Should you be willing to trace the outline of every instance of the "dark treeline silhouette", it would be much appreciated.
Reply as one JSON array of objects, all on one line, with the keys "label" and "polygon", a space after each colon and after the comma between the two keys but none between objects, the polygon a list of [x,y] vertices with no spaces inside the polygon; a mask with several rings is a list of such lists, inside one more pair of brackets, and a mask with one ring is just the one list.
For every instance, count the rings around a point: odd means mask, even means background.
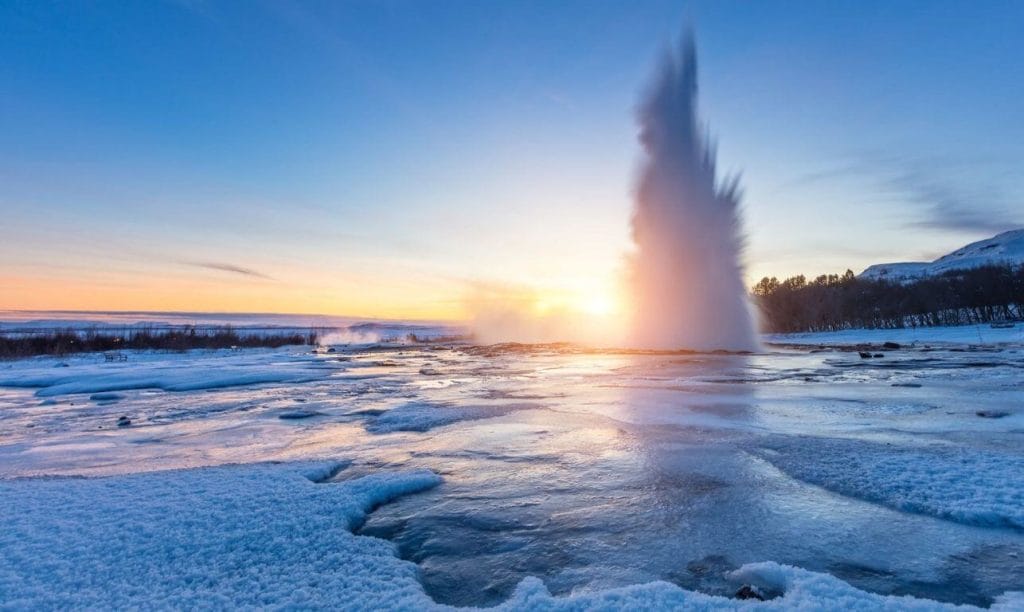
[{"label": "dark treeline silhouette", "polygon": [[775,332],[832,331],[855,328],[894,328],[973,324],[1017,320],[1024,318],[1024,267],[991,265],[967,270],[958,270],[905,283],[883,280],[857,278],[849,269],[842,275],[823,275],[811,281],[800,275],[781,281],[775,278],[764,278],[752,288],[753,298],[760,309],[764,331]]},{"label": "dark treeline silhouette", "polygon": [[247,332],[240,333],[229,326],[202,329],[186,326],[170,329],[132,328],[120,331],[70,328],[34,332],[0,333],[0,359],[9,359],[40,355],[60,355],[83,352],[106,352],[133,349],[174,350],[267,347],[274,348],[289,345],[316,344],[318,335],[313,331],[303,332],[294,330]]}]

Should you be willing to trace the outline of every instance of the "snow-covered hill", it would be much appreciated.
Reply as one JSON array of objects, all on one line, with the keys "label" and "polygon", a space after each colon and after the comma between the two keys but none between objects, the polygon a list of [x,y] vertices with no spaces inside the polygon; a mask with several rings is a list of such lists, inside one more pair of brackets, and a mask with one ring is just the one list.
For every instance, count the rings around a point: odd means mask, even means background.
[{"label": "snow-covered hill", "polygon": [[991,238],[969,244],[932,262],[908,262],[877,264],[870,266],[859,275],[862,278],[896,280],[901,281],[936,275],[955,270],[969,269],[991,264],[1003,264],[1024,265],[1024,228],[1001,233]]}]

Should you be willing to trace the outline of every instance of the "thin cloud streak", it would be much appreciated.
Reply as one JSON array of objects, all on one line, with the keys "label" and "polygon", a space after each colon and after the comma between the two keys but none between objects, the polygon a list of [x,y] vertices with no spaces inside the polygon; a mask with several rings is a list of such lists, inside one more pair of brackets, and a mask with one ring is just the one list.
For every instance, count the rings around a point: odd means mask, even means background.
[{"label": "thin cloud streak", "polygon": [[228,263],[208,261],[180,261],[179,263],[183,265],[199,268],[236,274],[254,278],[258,278],[266,280],[275,280],[273,277],[253,269]]}]

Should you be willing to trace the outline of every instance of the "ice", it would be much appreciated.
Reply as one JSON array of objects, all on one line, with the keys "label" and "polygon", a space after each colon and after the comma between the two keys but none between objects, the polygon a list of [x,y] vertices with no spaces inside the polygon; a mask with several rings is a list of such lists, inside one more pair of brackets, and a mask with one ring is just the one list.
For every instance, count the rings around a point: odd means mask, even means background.
[{"label": "ice", "polygon": [[[322,484],[313,482],[338,469],[338,463],[304,466],[300,464],[235,466],[89,479],[37,479],[0,482],[0,509],[7,521],[0,535],[0,592],[4,609],[44,608],[88,609],[230,607],[329,609],[439,609],[417,582],[416,566],[397,557],[390,542],[351,533],[377,505],[438,486],[442,480],[430,471],[383,472],[343,482]],[[500,609],[587,609],[658,608],[774,610],[804,608],[945,610],[952,606],[905,597],[889,597],[862,592],[831,576],[769,562],[747,565],[727,576],[736,584],[752,584],[783,593],[769,602],[741,601],[688,591],[663,581],[554,598],[538,578],[523,580]],[[1012,610],[1024,600],[1012,593],[1001,598],[992,609]]]},{"label": "ice", "polygon": [[386,433],[400,431],[424,432],[434,428],[461,421],[491,418],[507,414],[515,410],[540,407],[534,404],[463,405],[451,405],[423,402],[410,402],[384,412],[367,424],[366,429],[374,433]]},{"label": "ice", "polygon": [[[356,607],[356,595],[372,592],[379,605],[424,609],[436,604],[551,608],[687,606],[701,608],[776,607],[940,609],[951,604],[1019,606],[1024,572],[1024,530],[1021,526],[1024,408],[1020,404],[1022,342],[958,342],[962,330],[930,330],[931,339],[869,360],[817,338],[751,355],[595,350],[566,345],[470,347],[425,345],[342,347],[332,353],[299,347],[253,351],[128,352],[128,362],[107,363],[97,354],[0,362],[0,510],[12,525],[0,537],[0,599],[16,608],[61,607],[73,590],[84,593],[81,606],[195,607],[197,600],[267,607]],[[427,471],[444,476],[443,484],[394,499],[366,515],[382,498],[361,497],[374,478],[399,479]],[[66,383],[103,388],[106,378],[157,381],[157,386],[38,395]],[[177,390],[177,382],[208,382],[247,373],[274,374],[253,384]],[[744,583],[786,594],[766,604],[749,604],[732,598]],[[97,561],[107,554],[115,560],[106,572]]]}]

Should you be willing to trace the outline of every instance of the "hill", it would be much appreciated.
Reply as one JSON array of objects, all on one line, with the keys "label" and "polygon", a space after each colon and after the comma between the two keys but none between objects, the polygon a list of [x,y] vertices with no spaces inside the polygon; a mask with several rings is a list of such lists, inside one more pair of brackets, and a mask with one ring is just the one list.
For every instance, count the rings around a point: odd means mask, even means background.
[{"label": "hill", "polygon": [[971,243],[939,258],[931,262],[907,262],[876,264],[865,269],[857,278],[873,280],[886,280],[898,282],[906,282],[928,277],[938,276],[951,271],[971,269],[987,266],[999,266],[1006,265],[1017,266],[1024,265],[1024,228],[1001,233],[991,238]]}]

